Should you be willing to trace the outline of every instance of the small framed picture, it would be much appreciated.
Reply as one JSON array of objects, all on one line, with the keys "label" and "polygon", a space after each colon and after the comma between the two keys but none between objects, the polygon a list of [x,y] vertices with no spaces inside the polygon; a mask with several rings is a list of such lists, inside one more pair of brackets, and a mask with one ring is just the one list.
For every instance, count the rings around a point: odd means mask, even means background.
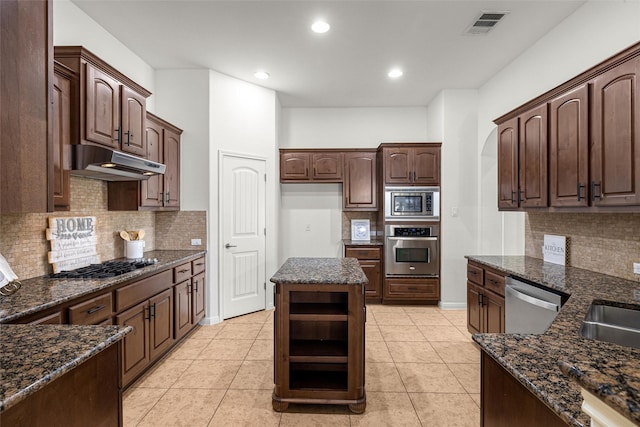
[{"label": "small framed picture", "polygon": [[355,240],[370,241],[370,220],[366,219],[367,220],[351,220],[351,239]]}]

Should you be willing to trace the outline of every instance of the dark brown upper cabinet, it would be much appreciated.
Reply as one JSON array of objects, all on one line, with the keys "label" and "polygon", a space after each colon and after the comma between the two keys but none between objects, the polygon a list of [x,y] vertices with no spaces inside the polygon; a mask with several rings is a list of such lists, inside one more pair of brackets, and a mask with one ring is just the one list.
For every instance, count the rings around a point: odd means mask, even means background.
[{"label": "dark brown upper cabinet", "polygon": [[419,144],[410,144],[393,143],[389,144],[381,144],[384,167],[384,183],[388,185],[439,185],[440,181],[440,144],[427,144],[423,145]]},{"label": "dark brown upper cabinet", "polygon": [[53,183],[52,121],[47,119],[53,114],[52,86],[53,82],[52,33],[52,1],[31,1],[2,0],[0,4],[1,27],[0,48],[0,112],[0,180],[0,213],[41,213],[54,211]]},{"label": "dark brown upper cabinet", "polygon": [[592,135],[591,156],[591,203],[595,206],[611,206],[640,205],[640,88],[637,81],[640,76],[640,58],[635,58],[604,73],[593,80],[591,128]]},{"label": "dark brown upper cabinet", "polygon": [[330,182],[337,182],[339,183],[343,181],[343,165],[342,152],[334,150],[292,150],[280,149],[280,178],[281,182],[309,182],[313,181]]},{"label": "dark brown upper cabinet", "polygon": [[358,151],[344,153],[344,158],[345,176],[343,188],[343,192],[344,196],[343,205],[345,211],[373,210],[377,210],[377,176],[376,161],[377,155],[375,151],[366,152]]},{"label": "dark brown upper cabinet", "polygon": [[[624,211],[638,211],[640,206],[640,127],[638,79],[640,75],[640,42],[557,87],[495,120],[498,127],[498,173],[499,189],[498,206],[500,210],[538,208],[548,206],[547,210]],[[518,156],[518,182],[513,180],[514,156]],[[518,135],[518,154],[514,154],[513,135]],[[548,141],[544,143],[546,125]],[[544,119],[545,108],[548,112],[548,119]],[[545,188],[549,193],[546,201]]]},{"label": "dark brown upper cabinet", "polygon": [[145,121],[146,113],[146,99],[151,93],[103,61],[85,48],[80,46],[55,46],[54,51],[55,59],[63,63],[78,75],[77,85],[73,90],[72,107],[74,116],[77,116],[77,124],[72,130],[72,143],[95,144],[143,157],[146,155]]},{"label": "dark brown upper cabinet", "polygon": [[548,203],[547,166],[547,136],[548,130],[547,117],[547,104],[531,109],[519,117],[520,124],[518,145],[519,157],[519,175],[518,200],[522,208],[546,207]]},{"label": "dark brown upper cabinet", "polygon": [[54,69],[52,96],[53,111],[52,120],[52,127],[53,131],[52,136],[53,167],[54,171],[53,178],[53,191],[54,209],[57,211],[66,211],[70,210],[70,181],[71,155],[70,151],[71,113],[70,98],[72,81],[75,77],[73,72],[60,63],[54,62]]},{"label": "dark brown upper cabinet", "polygon": [[502,209],[516,209],[518,206],[518,136],[519,134],[518,121],[517,117],[503,123],[498,126],[498,148],[497,152],[498,170],[498,207]]},{"label": "dark brown upper cabinet", "polygon": [[588,88],[585,84],[563,95],[558,96],[550,102],[550,145],[549,149],[550,165],[550,204],[555,207],[570,206],[588,206]]}]

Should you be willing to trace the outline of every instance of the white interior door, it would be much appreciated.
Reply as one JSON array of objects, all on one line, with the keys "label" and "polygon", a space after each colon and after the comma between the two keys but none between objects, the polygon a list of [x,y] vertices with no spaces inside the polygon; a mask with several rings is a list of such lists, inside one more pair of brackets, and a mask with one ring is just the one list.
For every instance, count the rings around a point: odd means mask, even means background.
[{"label": "white interior door", "polygon": [[264,309],[266,305],[266,279],[265,274],[266,248],[266,160],[250,158],[237,155],[223,154],[220,181],[220,212],[221,227],[220,234],[222,247],[220,252],[222,259],[220,263],[222,284],[222,313],[224,319]]}]

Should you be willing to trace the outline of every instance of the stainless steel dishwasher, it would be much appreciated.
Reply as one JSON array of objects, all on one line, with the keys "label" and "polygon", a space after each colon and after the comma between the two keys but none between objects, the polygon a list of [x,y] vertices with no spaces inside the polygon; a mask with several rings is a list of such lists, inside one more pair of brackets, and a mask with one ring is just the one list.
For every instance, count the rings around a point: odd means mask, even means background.
[{"label": "stainless steel dishwasher", "polygon": [[562,305],[568,297],[564,295],[549,291],[525,282],[517,278],[511,277],[507,277],[505,287],[505,333],[518,333],[539,334],[544,332],[550,326],[560,309]]}]

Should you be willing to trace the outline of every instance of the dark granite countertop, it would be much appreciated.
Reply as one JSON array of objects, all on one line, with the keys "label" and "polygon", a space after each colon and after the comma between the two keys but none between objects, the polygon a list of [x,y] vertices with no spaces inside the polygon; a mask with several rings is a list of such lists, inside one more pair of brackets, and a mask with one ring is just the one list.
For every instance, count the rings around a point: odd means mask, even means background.
[{"label": "dark granite countertop", "polygon": [[519,256],[466,256],[471,260],[499,270],[507,274],[524,278],[571,295],[548,330],[541,335],[515,334],[477,334],[473,336],[475,341],[502,366],[569,424],[576,426],[589,426],[590,417],[581,410],[582,398],[579,387],[585,388],[635,423],[640,425],[640,350],[585,338],[579,335],[581,324],[591,303],[595,301],[640,309],[640,283],[601,274],[586,270],[546,263],[539,259]]},{"label": "dark granite countertop", "polygon": [[344,245],[353,246],[381,246],[385,245],[383,240],[373,239],[367,241],[363,240],[359,240],[343,239],[343,243]]},{"label": "dark granite countertop", "polygon": [[120,340],[131,331],[132,327],[108,326],[40,325],[10,325],[0,324],[0,412],[4,411],[84,362]]},{"label": "dark granite countertop", "polygon": [[294,257],[286,260],[285,262],[270,280],[270,282],[288,284],[339,284],[356,285],[368,283],[368,280],[362,270],[356,258],[298,258]]},{"label": "dark granite countertop", "polygon": [[38,312],[73,299],[77,298],[144,275],[148,275],[203,256],[206,252],[202,250],[157,250],[143,253],[145,258],[158,258],[158,263],[116,277],[101,279],[52,279],[47,276],[43,276],[29,279],[21,280],[22,286],[20,290],[9,296],[0,296],[0,323],[6,323],[27,315]]}]

